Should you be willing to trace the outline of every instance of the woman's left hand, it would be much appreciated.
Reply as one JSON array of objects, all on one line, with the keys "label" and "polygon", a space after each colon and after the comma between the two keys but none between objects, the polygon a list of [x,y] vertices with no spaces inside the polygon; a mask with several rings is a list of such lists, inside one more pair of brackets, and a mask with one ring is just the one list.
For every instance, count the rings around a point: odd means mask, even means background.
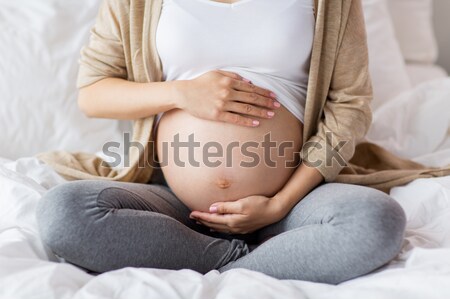
[{"label": "woman's left hand", "polygon": [[211,205],[210,212],[191,211],[190,218],[196,220],[202,224],[209,227],[214,230],[225,233],[242,234],[250,233],[270,224],[274,223],[282,219],[285,215],[276,199],[263,196],[251,196],[230,202],[218,202]]}]

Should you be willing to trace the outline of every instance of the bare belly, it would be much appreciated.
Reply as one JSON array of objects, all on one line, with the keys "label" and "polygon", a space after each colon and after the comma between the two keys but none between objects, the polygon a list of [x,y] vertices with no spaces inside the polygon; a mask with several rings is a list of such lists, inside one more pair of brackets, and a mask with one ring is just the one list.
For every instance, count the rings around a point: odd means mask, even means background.
[{"label": "bare belly", "polygon": [[233,201],[247,196],[256,195],[273,196],[282,188],[294,171],[298,162],[298,155],[302,142],[302,123],[282,106],[276,110],[276,115],[271,119],[261,119],[259,127],[252,128],[219,122],[199,119],[180,109],[174,109],[163,114],[157,132],[156,141],[158,158],[165,178],[172,191],[192,210],[207,211],[212,203],[222,201]]}]

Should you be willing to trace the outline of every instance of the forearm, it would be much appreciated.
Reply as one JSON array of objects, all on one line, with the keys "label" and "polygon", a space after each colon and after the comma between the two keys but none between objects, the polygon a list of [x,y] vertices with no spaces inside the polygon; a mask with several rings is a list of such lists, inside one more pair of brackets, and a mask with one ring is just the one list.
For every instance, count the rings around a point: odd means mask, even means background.
[{"label": "forearm", "polygon": [[183,81],[154,82],[146,83],[138,83],[116,78],[107,78],[80,90],[78,101],[80,109],[89,117],[133,120],[150,116],[158,113],[167,111],[178,107],[181,96],[179,88]]},{"label": "forearm", "polygon": [[322,182],[324,178],[319,171],[314,168],[307,166],[302,162],[297,168],[289,180],[285,185],[273,198],[274,202],[275,201],[279,211],[282,215],[286,215],[302,198]]}]

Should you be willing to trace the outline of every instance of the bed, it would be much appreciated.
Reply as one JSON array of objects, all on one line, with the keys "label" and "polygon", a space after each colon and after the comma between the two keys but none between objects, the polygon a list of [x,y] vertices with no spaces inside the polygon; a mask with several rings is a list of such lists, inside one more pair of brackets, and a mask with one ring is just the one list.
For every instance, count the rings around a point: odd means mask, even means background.
[{"label": "bed", "polygon": [[[86,41],[99,4],[98,0],[0,0],[0,141],[0,288],[0,299],[43,298],[159,298],[163,299],[256,298],[335,298],[394,298],[450,298],[450,177],[415,180],[407,185],[394,188],[389,193],[404,208],[407,215],[407,229],[401,253],[390,263],[365,276],[335,286],[294,280],[277,280],[263,274],[243,269],[236,269],[221,274],[217,271],[211,271],[205,275],[186,269],[177,271],[137,268],[127,268],[98,275],[92,275],[58,258],[42,242],[37,230],[34,212],[41,197],[47,190],[66,181],[56,173],[33,156],[38,152],[57,149],[94,152],[101,156],[101,145],[108,140],[120,141],[121,134],[130,130],[129,122],[88,119],[77,110],[75,82],[79,49]],[[435,64],[438,55],[431,20],[431,0],[363,0],[367,27],[371,72],[374,86],[373,123],[366,138],[399,155],[430,166],[442,166],[450,163],[450,79],[444,69]],[[416,33],[411,41],[411,30]],[[405,24],[411,19],[415,21],[411,24]]]}]

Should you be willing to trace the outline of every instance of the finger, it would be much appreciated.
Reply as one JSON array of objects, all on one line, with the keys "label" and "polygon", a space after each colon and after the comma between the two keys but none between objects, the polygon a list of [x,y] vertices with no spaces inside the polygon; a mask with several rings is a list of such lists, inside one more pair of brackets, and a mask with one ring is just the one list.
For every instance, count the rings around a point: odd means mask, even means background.
[{"label": "finger", "polygon": [[210,228],[210,231],[215,231],[223,233],[232,234],[239,234],[243,232],[239,229],[235,228],[231,228],[227,226],[218,224],[211,223],[204,221],[203,220],[203,225],[204,225]]},{"label": "finger", "polygon": [[229,112],[223,112],[219,115],[218,119],[224,122],[243,126],[252,127],[256,127],[260,124],[259,120],[254,119],[243,116],[240,115],[235,113]]},{"label": "finger", "polygon": [[256,105],[262,107],[266,107],[271,109],[278,108],[281,106],[277,101],[272,99],[255,93],[239,91],[235,90],[231,90],[229,98],[234,100],[237,101],[251,104]]},{"label": "finger", "polygon": [[200,221],[202,224],[203,225],[213,229],[217,231],[224,232],[228,232],[232,230],[232,229],[227,226],[222,224],[218,224],[210,222],[204,221]]},{"label": "finger", "polygon": [[250,82],[249,80],[244,78],[240,75],[236,73],[222,70],[214,70],[217,72],[223,75],[239,81],[244,81],[248,83],[249,82]]},{"label": "finger", "polygon": [[260,117],[265,118],[272,118],[275,114],[276,113],[271,110],[265,109],[255,105],[246,103],[241,103],[233,101],[229,101],[225,103],[225,110],[232,112],[239,113],[244,115]]},{"label": "finger", "polygon": [[198,221],[205,221],[213,223],[220,224],[228,225],[229,223],[230,218],[231,214],[217,214],[201,212],[192,212],[191,215]]},{"label": "finger", "polygon": [[[239,80],[233,80],[232,83],[232,87],[236,90],[248,93],[253,93],[263,97],[267,102],[269,102],[271,107],[279,107],[278,104],[279,104],[276,100],[277,98],[275,94],[271,91],[260,87],[253,84],[244,82]],[[262,106],[266,106],[268,105],[264,105]]]},{"label": "finger", "polygon": [[229,214],[244,214],[243,208],[243,204],[239,201],[233,201],[229,202],[219,203],[214,203],[210,208],[210,213]]}]

